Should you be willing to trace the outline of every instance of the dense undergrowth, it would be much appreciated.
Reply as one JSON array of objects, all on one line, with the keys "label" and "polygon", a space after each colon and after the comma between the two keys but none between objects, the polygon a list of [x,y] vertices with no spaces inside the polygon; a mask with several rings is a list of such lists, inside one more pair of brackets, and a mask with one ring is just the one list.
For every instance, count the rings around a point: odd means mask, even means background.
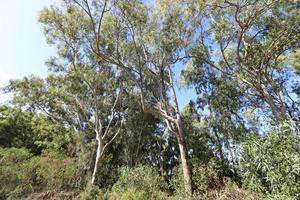
[{"label": "dense undergrowth", "polygon": [[[185,195],[180,166],[174,168],[169,178],[163,177],[157,168],[149,165],[123,166],[113,166],[117,169],[110,171],[107,176],[100,173],[106,173],[105,168],[109,165],[104,163],[99,174],[98,184],[94,186],[90,185],[89,180],[90,172],[84,173],[78,162],[80,162],[77,156],[69,156],[54,150],[45,150],[41,155],[34,155],[24,148],[0,148],[0,182],[1,186],[0,195],[1,199],[81,199],[85,200],[102,199],[122,200],[165,199],[218,199],[222,200],[241,199],[281,199],[294,200],[299,199],[300,191],[300,143],[299,136],[287,131],[278,133],[272,133],[267,136],[252,136],[241,147],[241,157],[236,164],[237,177],[229,177],[224,175],[224,170],[218,161],[214,158],[210,159],[208,163],[202,164],[194,159],[192,165],[194,188],[194,193],[192,197]],[[101,182],[106,183],[105,187],[100,188]]]}]

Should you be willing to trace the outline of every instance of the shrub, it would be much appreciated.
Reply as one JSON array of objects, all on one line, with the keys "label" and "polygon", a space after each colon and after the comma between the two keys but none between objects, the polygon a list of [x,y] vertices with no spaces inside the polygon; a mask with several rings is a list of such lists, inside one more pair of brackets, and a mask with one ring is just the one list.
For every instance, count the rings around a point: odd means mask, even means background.
[{"label": "shrub", "polygon": [[243,182],[244,187],[253,191],[265,197],[272,199],[300,199],[300,193],[300,138],[290,131],[275,131],[266,136],[254,136],[250,137],[243,147],[242,159],[240,163],[240,172],[244,179]]},{"label": "shrub", "polygon": [[43,189],[52,190],[67,190],[71,189],[75,186],[76,182],[76,164],[74,159],[66,156],[57,152],[47,152],[41,156],[39,163],[39,166],[37,172],[38,180]]},{"label": "shrub", "polygon": [[110,194],[110,199],[121,200],[149,199],[164,199],[166,198],[163,192],[161,192],[162,179],[157,172],[152,168],[148,166],[139,166],[135,168],[131,168],[123,167],[120,171],[120,175],[118,181],[114,185]]},{"label": "shrub", "polygon": [[[204,164],[197,164],[200,163],[195,160],[192,164],[193,181],[195,198],[205,193],[208,188],[212,189],[219,185],[219,178],[218,173],[219,167],[216,162],[215,160],[211,159],[208,163]],[[179,166],[174,169],[174,175],[172,179],[171,180],[171,186],[175,191],[176,197],[180,199],[184,199],[187,198],[184,187],[184,182],[183,177],[182,170],[181,166]]]},{"label": "shrub", "polygon": [[219,167],[215,160],[211,159],[207,164],[198,165],[194,165],[193,168],[193,181],[195,188],[196,192],[198,192],[202,193],[206,191],[209,188],[213,189],[219,185],[219,174],[218,176],[219,171]]},{"label": "shrub", "polygon": [[55,152],[49,152],[35,158],[27,149],[7,148],[0,148],[0,199],[19,199],[33,192],[38,191],[56,190],[57,191],[73,189],[76,182],[76,165],[74,159]]},{"label": "shrub", "polygon": [[229,180],[228,179],[225,183],[225,184],[223,187],[216,190],[208,190],[201,199],[205,199],[226,200],[260,200],[260,198],[256,197],[254,194],[250,193],[250,192],[238,187],[235,183]]},{"label": "shrub", "polygon": [[0,198],[6,199],[10,196],[16,198],[25,194],[32,191],[33,184],[35,183],[35,172],[37,165],[37,158],[32,158],[32,154],[30,154],[28,150],[24,149],[10,148],[0,148],[0,186],[1,184],[0,193]]},{"label": "shrub", "polygon": [[90,183],[80,195],[80,200],[96,200],[100,192],[99,188],[96,186],[90,185]]}]

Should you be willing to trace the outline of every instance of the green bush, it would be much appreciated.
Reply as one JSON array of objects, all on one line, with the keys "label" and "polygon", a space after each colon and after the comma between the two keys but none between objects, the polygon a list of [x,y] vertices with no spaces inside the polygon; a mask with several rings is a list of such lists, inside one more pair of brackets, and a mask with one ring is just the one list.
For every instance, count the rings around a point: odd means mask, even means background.
[{"label": "green bush", "polygon": [[[192,168],[194,189],[194,194],[195,198],[198,198],[199,196],[204,194],[208,188],[213,189],[217,186],[219,185],[219,178],[218,173],[219,167],[215,160],[211,159],[208,163],[204,164],[198,164],[200,163],[196,161],[198,160],[193,160],[192,164]],[[174,169],[174,175],[172,179],[171,180],[171,186],[175,191],[176,198],[183,199],[187,198],[187,196],[185,192],[184,185],[183,174],[181,166],[179,166]]]},{"label": "green bush", "polygon": [[195,191],[199,193],[203,193],[209,188],[213,189],[219,185],[219,177],[218,172],[219,174],[219,168],[220,168],[215,160],[211,159],[207,164],[198,165],[194,165],[193,168],[193,182],[195,187]]},{"label": "green bush", "polygon": [[[126,189],[122,194],[118,193],[114,194],[112,197],[112,199],[119,200],[117,199],[124,200],[140,200],[149,199],[149,195],[150,196],[146,191],[142,190],[137,190],[139,189],[132,187],[128,187],[130,188],[126,188]],[[159,198],[155,195],[156,196],[155,199],[157,199]],[[154,195],[150,195],[153,197],[154,197]]]},{"label": "green bush", "polygon": [[37,159],[32,157],[28,150],[24,149],[10,148],[0,148],[0,186],[1,184],[0,193],[0,199],[2,198],[6,199],[12,196],[16,198],[32,191],[33,186],[35,182],[35,172],[37,165]]},{"label": "green bush", "polygon": [[225,183],[225,184],[223,187],[216,190],[208,190],[207,193],[204,194],[202,199],[208,199],[227,200],[260,200],[260,198],[256,197],[254,194],[250,193],[250,192],[238,187],[235,183],[229,180],[228,179]]},{"label": "green bush", "polygon": [[288,130],[284,131],[280,131],[275,131],[265,136],[254,136],[250,137],[243,147],[243,151],[240,164],[240,172],[243,177],[243,183],[244,187],[251,190],[264,197],[272,199],[299,199],[300,197],[300,137]]},{"label": "green bush", "polygon": [[74,159],[66,156],[57,152],[47,152],[41,156],[39,163],[39,166],[37,170],[38,181],[43,188],[45,190],[69,190],[76,186],[76,164]]},{"label": "green bush", "polygon": [[157,172],[157,171],[152,168],[148,166],[139,166],[135,168],[129,168],[125,167],[121,168],[120,173],[119,179],[113,186],[110,195],[109,194],[110,199],[121,200],[156,199],[167,199],[162,191],[161,193],[162,179]]},{"label": "green bush", "polygon": [[183,199],[186,196],[185,191],[184,185],[183,174],[182,170],[181,165],[178,166],[173,169],[174,176],[173,174],[173,176],[170,183],[171,188],[175,190],[175,194],[177,197],[178,198],[182,197]]},{"label": "green bush", "polygon": [[96,200],[100,192],[99,188],[96,186],[90,185],[90,183],[80,195],[80,200]]},{"label": "green bush", "polygon": [[76,165],[73,159],[55,152],[50,152],[46,153],[41,156],[33,156],[27,149],[7,148],[0,148],[0,199],[20,199],[27,196],[30,193],[38,191],[43,191],[54,190],[59,191],[73,189],[76,182]]}]

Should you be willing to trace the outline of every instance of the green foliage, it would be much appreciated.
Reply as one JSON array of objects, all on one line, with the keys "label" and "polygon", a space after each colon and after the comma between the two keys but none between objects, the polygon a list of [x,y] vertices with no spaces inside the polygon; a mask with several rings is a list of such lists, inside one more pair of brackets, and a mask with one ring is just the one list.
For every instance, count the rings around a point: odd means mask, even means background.
[{"label": "green foliage", "polygon": [[96,186],[90,185],[90,183],[80,195],[80,200],[96,200],[100,192],[99,188]]},{"label": "green foliage", "polygon": [[156,170],[148,166],[141,166],[133,168],[124,167],[120,169],[120,175],[118,181],[114,185],[109,196],[112,199],[119,200],[148,199],[164,199],[164,195],[161,191],[162,183],[162,179],[159,175]]},{"label": "green foliage", "polygon": [[146,191],[135,189],[137,188],[128,187],[130,188],[125,188],[127,189],[123,192],[125,193],[120,194],[120,197],[119,194],[113,195],[112,194],[112,199],[117,200],[117,199],[124,200],[141,200],[149,198],[149,196],[146,192]]},{"label": "green foliage", "polygon": [[[192,163],[193,182],[194,184],[194,194],[195,199],[198,196],[203,196],[208,189],[212,190],[217,188],[221,185],[219,178],[220,168],[216,162],[216,161],[212,159],[206,163],[201,163],[198,159],[194,159]],[[171,180],[171,186],[175,191],[176,197],[180,199],[184,199],[188,197],[187,196],[184,190],[184,186],[182,176],[182,170],[180,166],[177,166],[175,170],[174,171],[174,175],[172,179]]]},{"label": "green foliage", "polygon": [[75,161],[73,158],[70,158],[60,153],[54,152],[47,152],[40,157],[39,166],[37,170],[37,178],[39,182],[40,185],[44,187],[44,189],[51,190],[68,190],[72,188],[76,185],[77,180],[76,179],[76,169],[77,169]]},{"label": "green foliage", "polygon": [[126,114],[126,125],[123,130],[124,132],[120,136],[116,142],[117,144],[112,152],[116,151],[114,156],[119,158],[119,162],[129,167],[133,167],[140,164],[145,164],[150,163],[149,158],[153,160],[158,160],[160,153],[160,149],[155,146],[155,144],[163,142],[161,137],[163,130],[159,128],[160,120],[151,115],[141,112],[140,108],[136,106],[139,102],[138,96],[132,95],[127,96],[126,104],[128,107]]},{"label": "green foliage", "polygon": [[0,106],[0,147],[10,147],[25,148],[29,149],[32,153],[36,154],[40,154],[43,150],[48,149],[62,151],[68,151],[69,145],[72,144],[74,138],[71,134],[72,132],[64,127],[61,123],[55,122],[45,115],[33,112],[27,111],[23,111],[19,108],[6,106]]},{"label": "green foliage", "polygon": [[38,149],[43,149],[43,150],[47,149],[53,151],[58,151],[68,153],[69,149],[71,145],[74,145],[74,140],[75,136],[71,134],[73,134],[73,132],[63,127],[61,123],[54,122],[48,117],[44,115],[40,114],[35,114],[31,120],[32,134],[32,135],[34,142]]},{"label": "green foliage", "polygon": [[214,160],[210,160],[207,164],[201,164],[203,165],[195,164],[193,167],[193,179],[196,191],[199,192],[203,193],[210,188],[211,189],[216,188],[218,187],[220,183],[219,178],[219,173],[220,167]]},{"label": "green foliage", "polygon": [[300,194],[300,182],[299,178],[300,174],[300,149],[299,151],[300,140],[299,136],[294,133],[290,130],[281,130],[279,131],[274,131],[265,136],[261,136],[255,135],[250,137],[244,145],[240,165],[241,174],[243,177],[243,183],[244,187],[264,196],[275,199],[280,196],[284,199],[298,199]]},{"label": "green foliage", "polygon": [[300,56],[300,49],[298,49],[293,52],[289,54],[288,55],[286,58],[288,64],[294,67],[297,73],[300,74],[300,62],[299,64]]},{"label": "green foliage", "polygon": [[31,120],[33,116],[33,114],[29,112],[22,112],[20,109],[12,107],[4,106],[0,106],[0,146],[3,147],[13,147],[22,148],[20,147],[30,148],[34,149],[35,147],[33,139],[32,134]]},{"label": "green foliage", "polygon": [[76,165],[74,159],[65,156],[56,152],[49,152],[42,154],[42,156],[34,156],[25,149],[9,148],[0,148],[0,183],[2,186],[0,192],[0,197],[3,198],[12,198],[11,199],[24,197],[24,196],[35,191],[48,190],[54,190],[59,191],[63,190],[67,191],[73,189],[77,182],[76,169]]},{"label": "green foliage", "polygon": [[171,180],[171,182],[170,186],[174,189],[176,194],[182,196],[186,195],[184,193],[184,186],[182,176],[183,173],[181,167],[179,166],[177,166],[173,171],[174,174]]},{"label": "green foliage", "polygon": [[8,148],[0,148],[0,183],[1,187],[0,192],[0,198],[7,198],[11,196],[14,197],[19,197],[33,191],[33,187],[36,182],[36,173],[35,173],[37,166],[38,159],[33,157],[26,149]]}]

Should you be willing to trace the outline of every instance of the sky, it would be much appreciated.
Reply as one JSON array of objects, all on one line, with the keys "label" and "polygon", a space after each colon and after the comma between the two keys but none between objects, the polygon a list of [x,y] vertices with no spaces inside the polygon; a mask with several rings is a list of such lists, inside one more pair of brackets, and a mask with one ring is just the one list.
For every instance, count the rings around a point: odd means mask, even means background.
[{"label": "sky", "polygon": [[[32,74],[41,76],[45,76],[47,72],[47,68],[45,64],[45,61],[49,56],[54,55],[55,51],[53,47],[51,47],[47,44],[40,24],[38,24],[38,13],[42,8],[56,2],[53,0],[0,0],[1,4],[0,5],[0,87],[3,87],[7,83],[9,79],[18,79]],[[9,96],[0,93],[0,102],[4,102],[8,100]]]},{"label": "sky", "polygon": [[[41,25],[38,22],[38,12],[44,7],[58,2],[55,0],[0,0],[1,4],[0,5],[0,88],[6,85],[10,79],[19,79],[29,75],[36,75],[44,77],[47,73],[47,68],[45,64],[46,59],[55,54],[55,48],[47,44],[43,32]],[[181,108],[188,103],[191,98],[195,97],[193,90],[181,89],[177,91],[179,97],[178,100]],[[0,93],[0,103],[7,103],[11,97],[11,95]]]}]

